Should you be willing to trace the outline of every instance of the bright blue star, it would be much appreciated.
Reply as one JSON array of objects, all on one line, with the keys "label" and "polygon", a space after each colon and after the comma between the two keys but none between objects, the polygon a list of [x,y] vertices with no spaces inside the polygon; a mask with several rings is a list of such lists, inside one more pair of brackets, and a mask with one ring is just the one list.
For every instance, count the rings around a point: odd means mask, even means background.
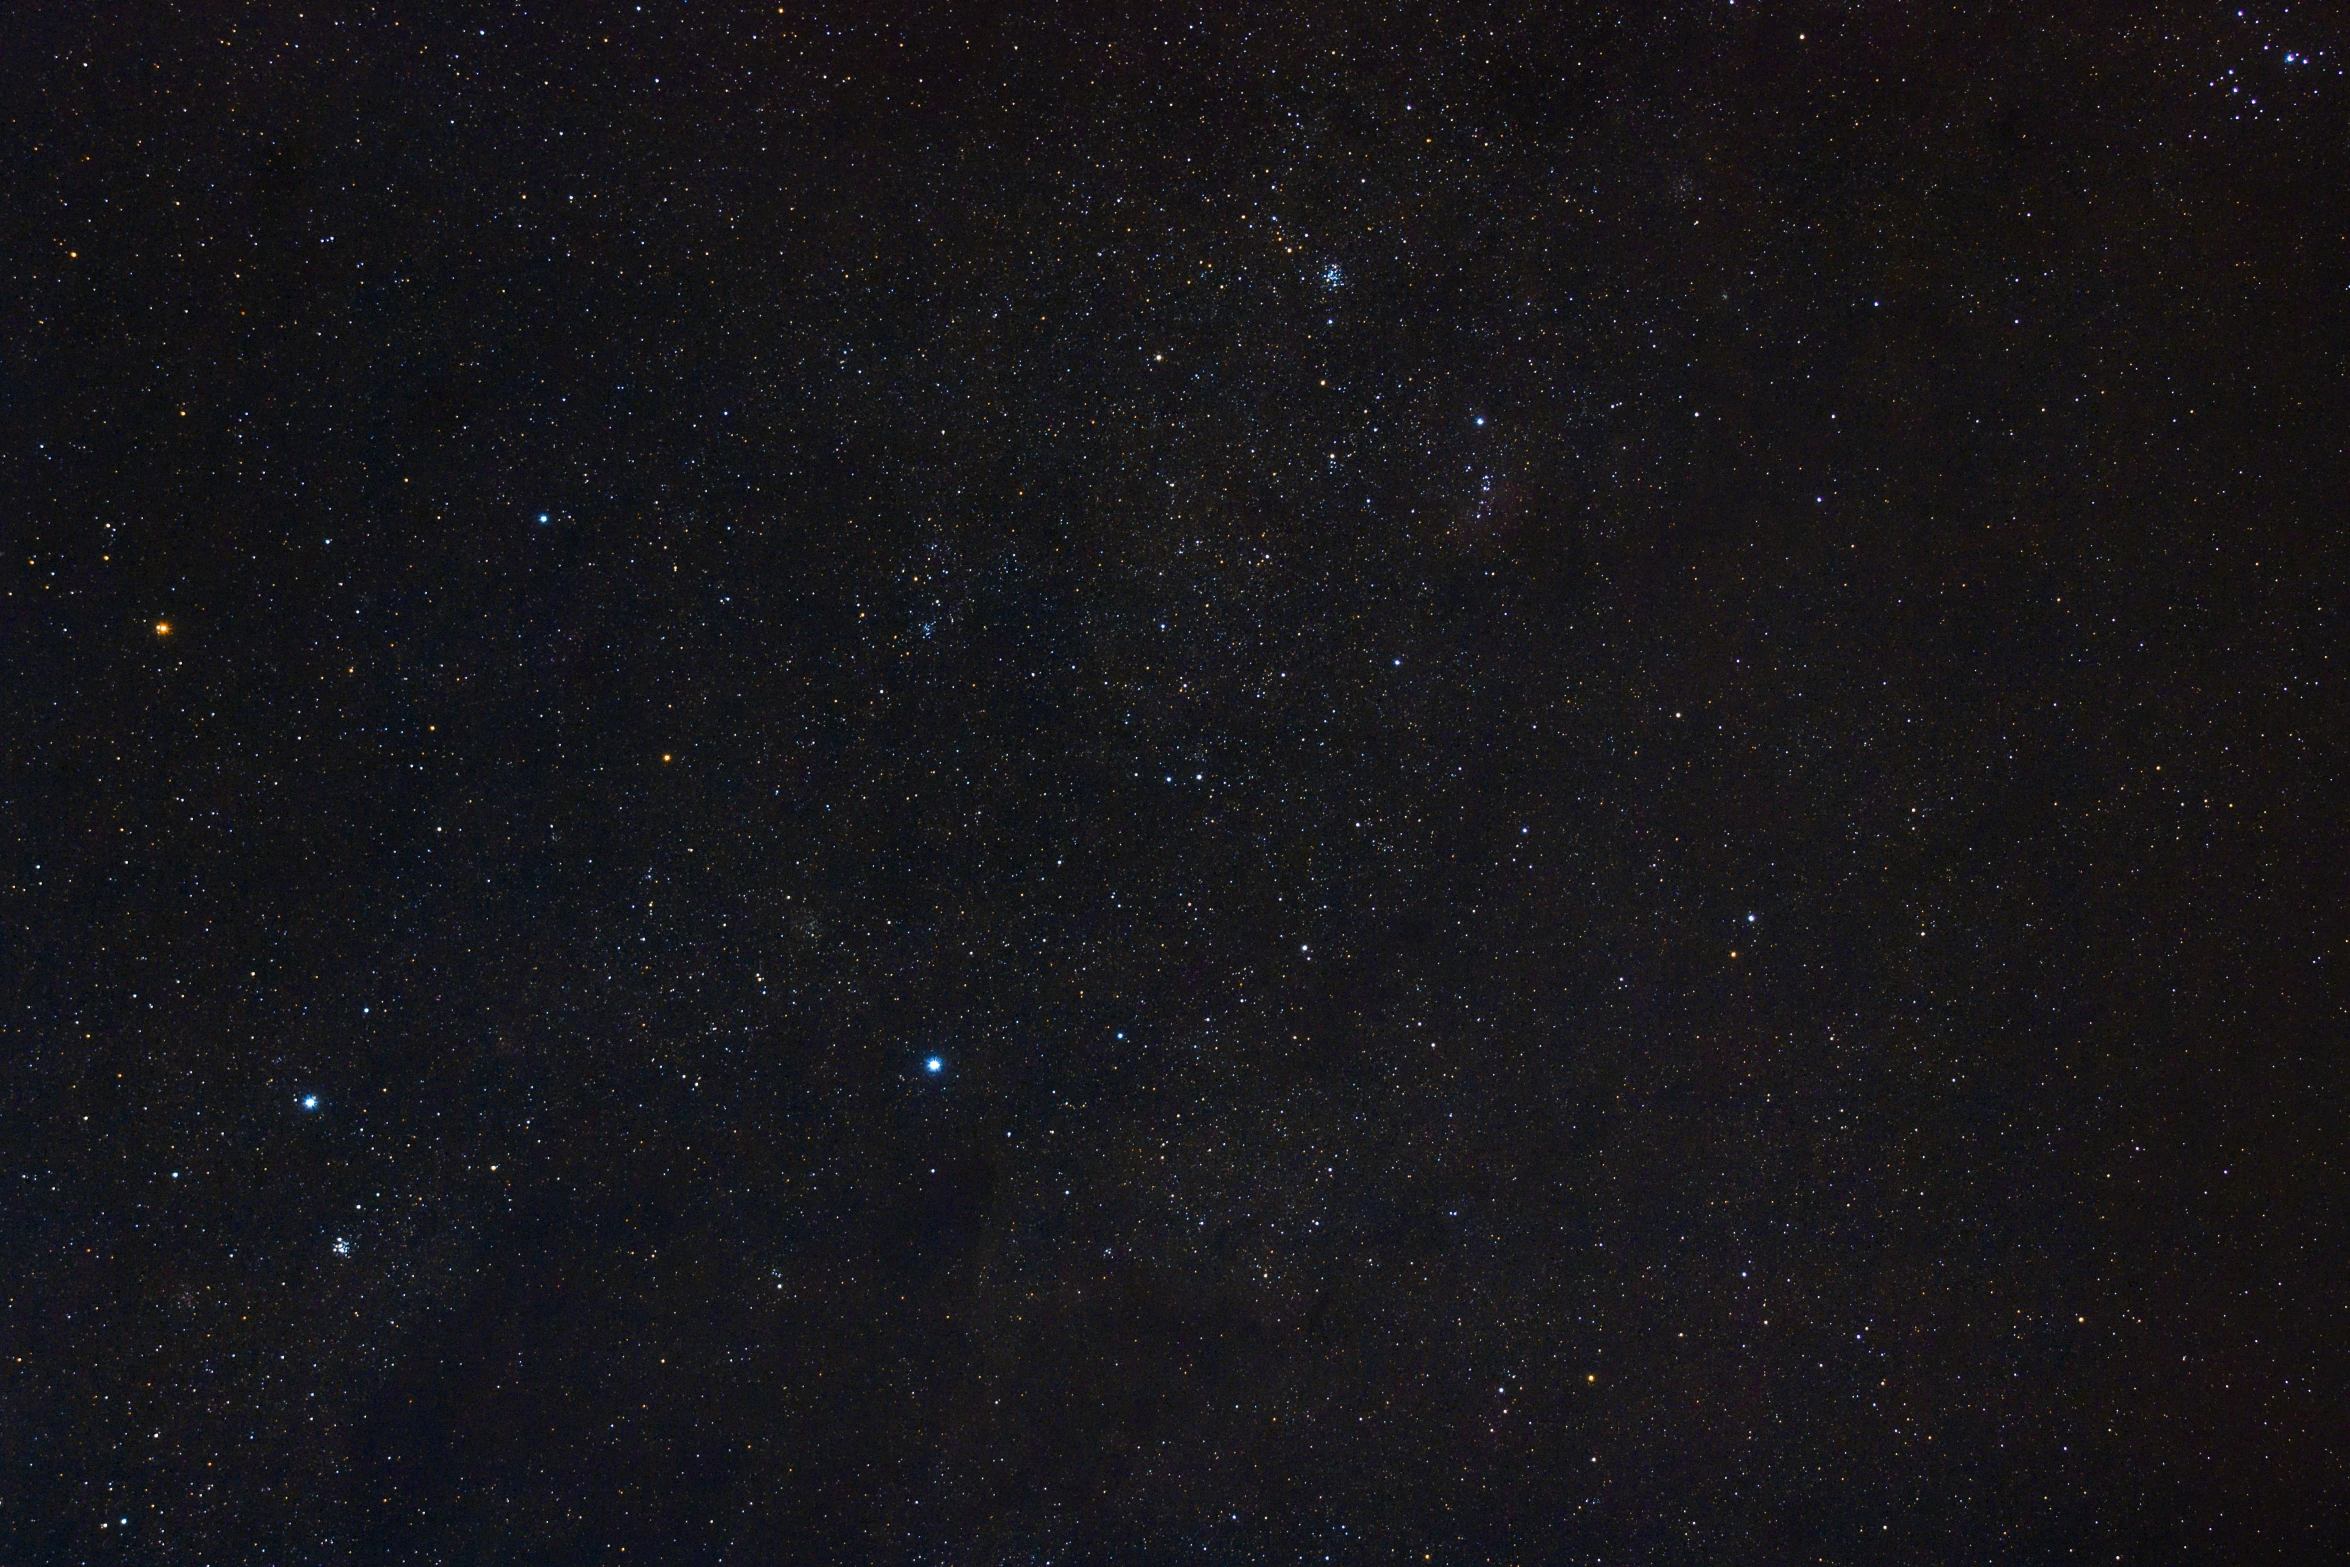
[{"label": "bright blue star", "polygon": [[319,1102],[318,1096],[314,1094],[304,1095],[300,1102],[301,1108],[306,1111],[313,1111],[317,1109]]},{"label": "bright blue star", "polygon": [[926,1059],[925,1066],[926,1071],[932,1074],[937,1074],[943,1071],[943,1060],[935,1055]]},{"label": "bright blue star", "polygon": [[547,524],[550,520],[550,514],[542,512],[537,515],[537,521],[541,524]]}]

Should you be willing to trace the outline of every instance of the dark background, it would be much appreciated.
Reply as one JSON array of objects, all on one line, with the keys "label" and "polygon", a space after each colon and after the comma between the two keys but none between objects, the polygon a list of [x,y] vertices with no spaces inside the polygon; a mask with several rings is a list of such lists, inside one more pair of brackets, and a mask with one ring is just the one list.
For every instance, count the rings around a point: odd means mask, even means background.
[{"label": "dark background", "polygon": [[10,1561],[2318,1561],[2350,1546],[2343,924],[2345,123],[2338,20],[2319,7],[1725,4],[1510,9],[732,7],[9,6],[0,16],[1,755],[0,1540]]}]

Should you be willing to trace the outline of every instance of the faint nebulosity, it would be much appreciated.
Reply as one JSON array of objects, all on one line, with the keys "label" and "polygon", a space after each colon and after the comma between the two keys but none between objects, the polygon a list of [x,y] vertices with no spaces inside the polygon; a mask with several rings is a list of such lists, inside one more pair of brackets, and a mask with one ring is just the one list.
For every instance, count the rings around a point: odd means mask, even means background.
[{"label": "faint nebulosity", "polygon": [[2344,629],[2349,80],[2325,9],[1740,2],[1667,6],[768,6],[18,7],[0,18],[0,538],[6,541],[0,1555],[12,1562],[2316,1562],[2350,1549]]}]

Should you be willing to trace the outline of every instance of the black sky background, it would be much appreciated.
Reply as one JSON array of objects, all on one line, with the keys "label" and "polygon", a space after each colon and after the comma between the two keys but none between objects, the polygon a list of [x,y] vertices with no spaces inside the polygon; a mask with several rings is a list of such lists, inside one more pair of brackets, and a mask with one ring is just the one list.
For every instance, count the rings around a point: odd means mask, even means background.
[{"label": "black sky background", "polygon": [[0,1538],[17,1561],[2318,1561],[2346,1545],[2342,391],[2346,125],[2338,17],[2294,9],[1725,4],[1664,8],[376,7],[13,7],[0,20],[0,534],[7,538]]}]

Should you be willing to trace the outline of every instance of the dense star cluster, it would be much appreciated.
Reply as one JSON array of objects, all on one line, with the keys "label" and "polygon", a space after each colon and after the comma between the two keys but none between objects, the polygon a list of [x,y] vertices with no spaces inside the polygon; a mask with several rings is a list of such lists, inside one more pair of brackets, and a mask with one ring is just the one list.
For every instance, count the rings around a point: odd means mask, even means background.
[{"label": "dense star cluster", "polygon": [[2344,736],[2346,209],[2343,56],[2321,8],[1923,6],[1741,0],[1668,7],[803,7],[22,7],[0,19],[0,526],[5,607],[0,1186],[0,1555],[12,1562],[2311,1562],[2350,1548]]}]

